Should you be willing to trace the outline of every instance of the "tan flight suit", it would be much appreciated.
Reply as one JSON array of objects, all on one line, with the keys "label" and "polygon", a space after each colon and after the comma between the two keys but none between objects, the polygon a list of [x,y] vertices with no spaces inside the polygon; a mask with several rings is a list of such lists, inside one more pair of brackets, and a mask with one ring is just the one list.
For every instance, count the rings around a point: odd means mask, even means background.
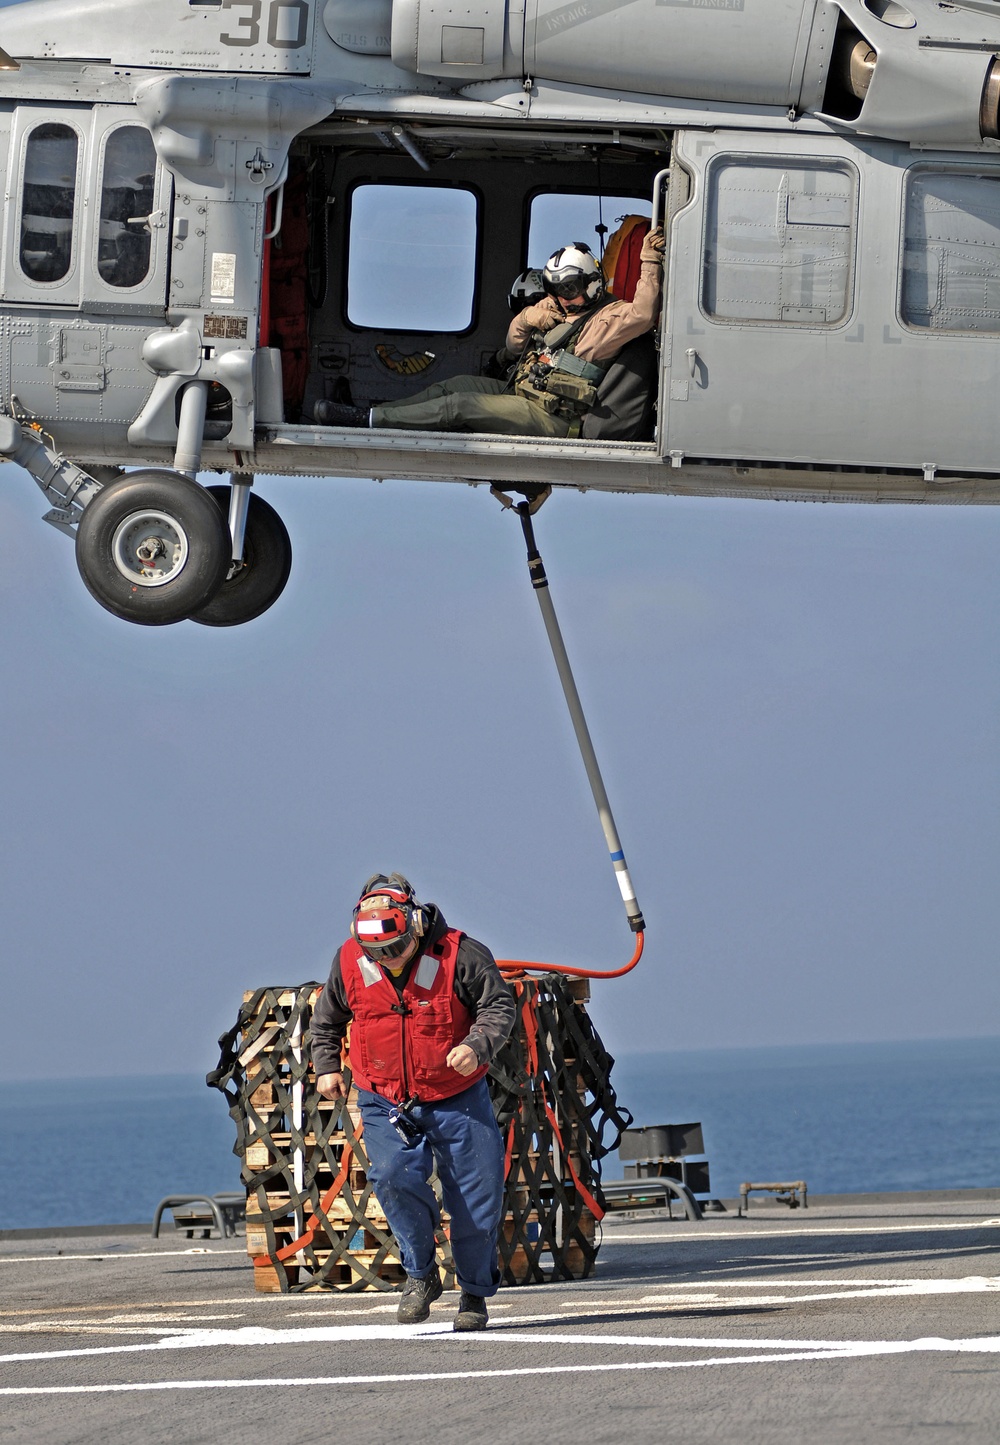
[{"label": "tan flight suit", "polygon": [[[430,386],[406,401],[373,407],[371,421],[373,427],[564,437],[575,429],[573,413],[555,414],[510,389],[510,383],[483,377],[461,376]],[[658,312],[662,265],[658,261],[643,261],[633,302],[613,301],[600,308],[582,326],[574,341],[573,352],[581,361],[609,362],[626,343],[652,329]],[[524,309],[510,324],[506,342],[507,351],[521,356],[535,331],[547,332],[572,317],[561,311],[555,299],[547,297],[542,302]]]}]

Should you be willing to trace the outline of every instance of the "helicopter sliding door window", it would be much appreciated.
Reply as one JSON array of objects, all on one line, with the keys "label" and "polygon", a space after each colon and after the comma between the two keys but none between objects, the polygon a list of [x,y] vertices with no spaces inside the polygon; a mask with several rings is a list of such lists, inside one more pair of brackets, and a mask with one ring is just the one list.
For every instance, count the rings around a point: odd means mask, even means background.
[{"label": "helicopter sliding door window", "polygon": [[65,280],[71,268],[73,259],[80,148],[79,136],[71,126],[55,123],[37,125],[28,135],[25,148],[18,259],[21,271],[30,280],[46,286]]},{"label": "helicopter sliding door window", "polygon": [[93,138],[86,170],[88,196],[93,197],[86,222],[83,274],[83,300],[88,309],[116,315],[162,315],[165,309],[170,255],[171,176],[158,161],[151,133],[140,123],[134,107],[121,105],[96,105],[93,110]]},{"label": "helicopter sliding door window", "polygon": [[80,303],[82,236],[85,208],[83,203],[90,111],[67,106],[22,105],[14,112],[7,187],[8,201],[4,223],[2,292],[5,300],[53,306],[76,307]]},{"label": "helicopter sliding door window", "polygon": [[849,165],[814,163],[788,165],[769,158],[759,160],[724,158],[711,167],[706,215],[701,309],[713,320],[803,326],[836,325],[849,314],[856,208],[855,173]]},{"label": "helicopter sliding door window", "polygon": [[152,233],[149,222],[153,209],[157,157],[151,135],[144,126],[120,126],[109,135],[104,151],[100,204],[97,267],[101,279],[115,289],[129,289],[143,283],[150,270]]},{"label": "helicopter sliding door window", "polygon": [[910,327],[933,331],[993,334],[1000,332],[1000,174],[916,167],[910,174],[905,201],[900,310],[902,321]]},{"label": "helicopter sliding door window", "polygon": [[417,184],[361,182],[351,193],[347,279],[346,318],[352,327],[386,332],[461,333],[471,329],[476,301],[479,202],[469,189]]}]

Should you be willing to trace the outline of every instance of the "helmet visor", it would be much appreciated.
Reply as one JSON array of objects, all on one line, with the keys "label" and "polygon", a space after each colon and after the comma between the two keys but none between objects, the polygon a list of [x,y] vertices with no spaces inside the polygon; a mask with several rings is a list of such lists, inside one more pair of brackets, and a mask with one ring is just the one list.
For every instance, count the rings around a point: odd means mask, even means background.
[{"label": "helmet visor", "polygon": [[577,274],[561,279],[545,279],[545,289],[548,294],[559,299],[573,299],[585,294],[595,277]]},{"label": "helmet visor", "polygon": [[365,953],[375,959],[394,958],[399,956],[407,949],[412,937],[410,902],[401,895],[386,892],[367,896],[361,899],[355,912],[354,923],[355,938]]}]

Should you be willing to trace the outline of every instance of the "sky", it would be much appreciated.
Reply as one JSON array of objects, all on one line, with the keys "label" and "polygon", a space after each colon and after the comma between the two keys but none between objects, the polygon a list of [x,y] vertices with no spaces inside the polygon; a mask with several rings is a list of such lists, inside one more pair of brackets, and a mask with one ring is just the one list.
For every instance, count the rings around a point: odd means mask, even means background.
[{"label": "sky", "polygon": [[[3,1074],[10,1078],[197,1071],[214,1063],[216,1036],[234,1020],[244,989],[324,978],[361,883],[374,870],[400,870],[454,922],[500,955],[611,969],[630,957],[630,935],[526,573],[519,528],[483,486],[274,478],[257,485],[287,520],[296,555],[290,586],[271,612],[241,629],[138,628],[104,613],[83,590],[68,540],[39,521],[45,503],[28,476],[7,465],[0,474],[0,935],[10,984]],[[556,494],[537,516],[538,538],[648,929],[646,957],[628,978],[594,985],[593,1016],[611,1052],[1000,1034],[997,970],[999,513],[989,507],[874,507]]]},{"label": "sky", "polygon": [[[365,877],[395,870],[498,955],[615,969],[632,953],[626,921],[525,568],[519,527],[482,486],[335,479],[261,479],[257,488],[285,517],[296,554],[291,582],[273,611],[241,629],[136,628],[101,611],[79,581],[70,541],[40,521],[47,504],[26,473],[0,468],[0,946],[9,1020],[0,1073],[10,1079],[204,1071],[216,1061],[216,1037],[234,1021],[244,989],[323,979]],[[594,984],[592,1014],[611,1052],[1000,1035],[998,970],[1000,514],[990,507],[870,507],[555,493],[537,518],[537,535],[648,930],[645,958],[626,979]]]}]

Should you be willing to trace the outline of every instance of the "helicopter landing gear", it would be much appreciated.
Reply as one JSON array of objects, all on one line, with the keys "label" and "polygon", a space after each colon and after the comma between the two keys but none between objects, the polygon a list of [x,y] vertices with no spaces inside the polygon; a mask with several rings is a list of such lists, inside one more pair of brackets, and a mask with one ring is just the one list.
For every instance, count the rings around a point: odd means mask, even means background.
[{"label": "helicopter landing gear", "polygon": [[196,482],[176,472],[141,471],[130,473],[102,488],[85,508],[77,529],[76,558],[84,584],[100,604],[121,619],[151,626],[166,625],[183,620],[206,606],[224,583],[231,563],[232,549],[229,528],[216,500]]},{"label": "helicopter landing gear", "polygon": [[[222,486],[211,486],[206,490],[216,501],[223,516],[230,518],[233,553],[242,555],[231,564],[228,577],[208,603],[191,615],[191,620],[208,626],[221,627],[234,626],[254,619],[271,607],[285,587],[291,569],[292,549],[288,533],[279,515],[268,503],[238,482],[232,489]],[[242,547],[239,535],[240,503],[244,504]]]}]

